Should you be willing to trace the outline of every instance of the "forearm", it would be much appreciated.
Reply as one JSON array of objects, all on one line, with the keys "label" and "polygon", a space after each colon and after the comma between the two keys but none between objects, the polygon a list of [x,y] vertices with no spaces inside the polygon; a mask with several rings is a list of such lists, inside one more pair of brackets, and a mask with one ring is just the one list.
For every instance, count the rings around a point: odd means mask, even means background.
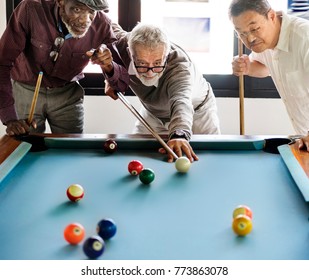
[{"label": "forearm", "polygon": [[128,89],[129,81],[129,75],[126,69],[122,66],[114,62],[112,62],[113,66],[113,71],[112,75],[107,74],[103,72],[103,74],[105,78],[108,82],[109,84],[114,90],[122,92],[126,91]]},{"label": "forearm", "polygon": [[269,76],[269,71],[267,67],[263,64],[257,61],[251,61],[250,63],[249,70],[247,74],[248,76],[260,78],[264,78]]},{"label": "forearm", "polygon": [[169,135],[173,134],[176,130],[181,130],[186,133],[186,138],[190,140],[192,132],[193,116],[194,113],[192,105],[191,107],[189,103],[184,103],[182,104],[177,104],[172,111],[171,118],[169,126]]}]

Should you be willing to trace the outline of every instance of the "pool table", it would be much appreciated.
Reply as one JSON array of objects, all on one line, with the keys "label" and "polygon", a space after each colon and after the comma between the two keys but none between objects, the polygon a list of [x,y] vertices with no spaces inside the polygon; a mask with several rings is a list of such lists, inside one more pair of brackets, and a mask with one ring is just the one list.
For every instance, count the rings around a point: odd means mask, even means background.
[{"label": "pool table", "polygon": [[[291,260],[309,260],[309,210],[307,197],[299,187],[294,175],[280,153],[268,152],[265,145],[267,138],[256,136],[210,136],[194,135],[191,144],[199,158],[186,174],[177,172],[174,163],[167,163],[165,155],[158,153],[159,143],[149,135],[53,135],[45,134],[25,137],[22,141],[8,136],[3,136],[0,141],[0,259],[60,260],[87,259],[80,244],[74,246],[67,243],[63,236],[64,229],[69,223],[77,222],[85,226],[86,238],[96,234],[97,223],[104,218],[112,218],[117,225],[117,234],[105,243],[105,251],[98,259],[115,260]],[[253,231],[245,237],[237,236],[232,229],[232,215],[234,208],[242,203],[248,206],[253,210]],[[138,177],[128,174],[128,164],[132,159],[141,161],[145,167],[153,169],[155,173],[155,180],[148,185],[142,184]],[[82,185],[85,191],[83,199],[74,203],[67,198],[66,190],[73,182]],[[107,138],[114,138],[118,145],[117,151],[109,155],[102,148]],[[290,150],[293,145],[285,143],[279,146]],[[309,187],[306,176],[302,180],[305,188]],[[307,152],[298,151],[307,160]],[[292,153],[293,160],[298,158]]]}]

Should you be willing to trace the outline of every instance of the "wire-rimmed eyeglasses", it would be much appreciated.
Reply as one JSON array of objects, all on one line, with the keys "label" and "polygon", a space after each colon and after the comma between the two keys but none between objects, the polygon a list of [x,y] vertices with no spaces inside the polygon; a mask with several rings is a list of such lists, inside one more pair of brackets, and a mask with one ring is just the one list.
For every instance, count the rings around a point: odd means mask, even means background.
[{"label": "wire-rimmed eyeglasses", "polygon": [[256,37],[258,35],[261,28],[262,27],[258,27],[256,28],[255,28],[247,32],[245,32],[239,33],[239,32],[235,30],[235,34],[237,38],[247,39],[250,36]]},{"label": "wire-rimmed eyeglasses", "polygon": [[53,59],[54,63],[57,59],[59,55],[60,48],[63,46],[64,42],[65,39],[62,37],[57,37],[54,42],[53,50],[50,53],[50,57]]}]

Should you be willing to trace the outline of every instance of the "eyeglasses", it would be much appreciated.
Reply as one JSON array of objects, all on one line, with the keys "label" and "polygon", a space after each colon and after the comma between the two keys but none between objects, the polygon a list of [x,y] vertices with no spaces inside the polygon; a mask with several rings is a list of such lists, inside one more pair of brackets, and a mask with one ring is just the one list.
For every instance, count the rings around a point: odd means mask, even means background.
[{"label": "eyeglasses", "polygon": [[62,37],[57,37],[54,42],[53,50],[50,53],[50,57],[53,59],[54,63],[57,59],[59,55],[59,52],[64,43],[64,40],[66,40]]},{"label": "eyeglasses", "polygon": [[146,73],[151,70],[154,73],[160,73],[164,70],[166,66],[166,61],[163,66],[146,67],[144,66],[137,66],[134,62],[134,65],[138,73]]},{"label": "eyeglasses", "polygon": [[255,28],[247,32],[244,32],[240,33],[235,30],[235,34],[237,38],[247,39],[251,34],[254,38],[255,37],[258,35],[261,28],[262,27],[258,27],[256,28]]}]

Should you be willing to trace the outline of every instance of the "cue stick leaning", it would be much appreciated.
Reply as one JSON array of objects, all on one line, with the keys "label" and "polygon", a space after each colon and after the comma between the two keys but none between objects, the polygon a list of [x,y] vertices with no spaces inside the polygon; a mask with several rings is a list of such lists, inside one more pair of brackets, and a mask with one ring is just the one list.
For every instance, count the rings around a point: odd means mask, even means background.
[{"label": "cue stick leaning", "polygon": [[161,144],[175,159],[178,159],[178,157],[174,152],[165,142],[151,127],[147,122],[134,107],[134,106],[129,103],[129,102],[124,96],[121,92],[117,92],[117,94],[119,98],[122,102],[141,122],[149,131]]},{"label": "cue stick leaning", "polygon": [[36,105],[39,92],[42,78],[44,72],[40,71],[38,76],[35,89],[34,94],[32,101],[29,115],[27,121],[29,125],[30,125],[33,119],[33,117]]},{"label": "cue stick leaning", "polygon": [[[242,73],[239,77],[239,105],[240,123],[240,134],[243,135],[245,134],[244,123],[244,76]],[[243,54],[243,45],[241,40],[239,37],[238,42],[238,54],[240,58]]]}]

